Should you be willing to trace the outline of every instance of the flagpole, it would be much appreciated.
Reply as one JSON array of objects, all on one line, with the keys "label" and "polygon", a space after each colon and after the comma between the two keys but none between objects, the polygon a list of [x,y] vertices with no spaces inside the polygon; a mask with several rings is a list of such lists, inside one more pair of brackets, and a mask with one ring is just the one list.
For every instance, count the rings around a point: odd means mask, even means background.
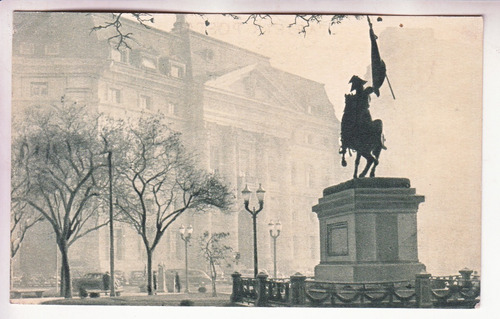
[{"label": "flagpole", "polygon": [[387,82],[389,86],[392,96],[394,100],[396,99],[394,94],[393,91],[391,84],[387,75],[387,72],[386,75]]}]

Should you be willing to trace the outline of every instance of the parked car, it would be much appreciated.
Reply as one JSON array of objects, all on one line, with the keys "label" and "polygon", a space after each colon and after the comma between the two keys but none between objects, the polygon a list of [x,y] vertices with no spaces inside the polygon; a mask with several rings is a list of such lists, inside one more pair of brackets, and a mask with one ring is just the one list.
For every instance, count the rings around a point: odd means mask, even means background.
[{"label": "parked car", "polygon": [[127,285],[127,279],[124,272],[119,270],[115,270],[114,273],[115,280],[119,283],[120,287],[121,286]]},{"label": "parked car", "polygon": [[144,285],[146,281],[146,277],[144,271],[132,271],[130,274],[128,282],[129,285],[134,286],[139,286]]},{"label": "parked car", "polygon": [[[207,275],[204,271],[195,269],[189,269],[188,273],[189,281],[189,290],[196,290],[202,292],[207,290],[211,284],[212,281],[209,275]],[[169,292],[174,292],[175,288],[174,284],[175,276],[176,271],[179,276],[181,283],[181,291],[184,291],[186,283],[185,269],[168,269],[165,274],[166,282],[166,287]]]},{"label": "parked car", "polygon": [[[88,273],[83,276],[84,277],[73,279],[72,283],[72,287],[74,291],[81,291],[81,289],[90,290],[104,290],[104,284],[103,279],[104,273],[98,272],[100,273]],[[120,288],[121,286],[116,279],[115,282],[115,289]]]}]

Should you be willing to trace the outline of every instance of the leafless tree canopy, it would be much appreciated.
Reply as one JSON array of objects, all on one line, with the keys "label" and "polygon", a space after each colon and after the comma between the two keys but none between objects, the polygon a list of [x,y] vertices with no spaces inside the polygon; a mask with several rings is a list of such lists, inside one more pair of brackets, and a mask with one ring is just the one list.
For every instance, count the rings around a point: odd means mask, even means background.
[{"label": "leafless tree canopy", "polygon": [[[62,289],[66,298],[71,296],[68,257],[68,248],[81,237],[105,225],[106,221],[99,218],[100,203],[103,199],[99,196],[103,190],[105,178],[100,178],[106,166],[104,145],[98,134],[98,116],[89,114],[84,107],[65,103],[63,99],[60,105],[49,108],[31,109],[21,121],[14,121],[14,128],[18,135],[14,138],[12,156],[14,217],[17,210],[36,212],[34,221],[42,218],[50,223],[56,236],[58,246],[62,254],[63,266],[63,282]],[[22,188],[15,187],[17,182]]]},{"label": "leafless tree canopy", "polygon": [[217,177],[198,169],[192,155],[188,153],[182,145],[179,134],[170,130],[162,121],[161,116],[144,116],[137,121],[130,122],[123,140],[127,142],[127,148],[118,157],[127,160],[117,165],[116,200],[115,204],[121,214],[120,219],[133,226],[142,239],[148,256],[148,283],[151,287],[152,254],[166,231],[176,219],[189,209],[193,211],[203,211],[211,207],[216,207],[223,210],[227,209],[231,202],[231,194],[227,186]]}]

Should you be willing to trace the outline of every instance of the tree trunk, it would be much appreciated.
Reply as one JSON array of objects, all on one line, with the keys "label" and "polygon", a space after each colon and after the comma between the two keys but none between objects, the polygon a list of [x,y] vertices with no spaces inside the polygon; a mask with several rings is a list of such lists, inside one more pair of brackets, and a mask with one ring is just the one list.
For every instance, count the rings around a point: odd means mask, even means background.
[{"label": "tree trunk", "polygon": [[59,244],[59,248],[61,253],[61,292],[63,297],[64,295],[64,298],[72,298],[71,284],[70,269],[68,255],[68,250],[67,243],[63,242]]},{"label": "tree trunk", "polygon": [[211,263],[211,270],[212,288],[212,296],[215,297],[217,296],[216,287],[216,280],[217,276],[215,268],[215,265],[212,261]]},{"label": "tree trunk", "polygon": [[147,249],[146,248],[147,256],[147,289],[148,295],[153,295],[154,293],[153,289],[152,274],[152,262],[153,250]]},{"label": "tree trunk", "polygon": [[64,279],[63,281],[64,275],[64,269],[61,264],[60,268],[60,272],[59,276],[60,280],[60,284],[59,288],[60,294],[59,292],[60,297],[63,297],[64,295]]}]

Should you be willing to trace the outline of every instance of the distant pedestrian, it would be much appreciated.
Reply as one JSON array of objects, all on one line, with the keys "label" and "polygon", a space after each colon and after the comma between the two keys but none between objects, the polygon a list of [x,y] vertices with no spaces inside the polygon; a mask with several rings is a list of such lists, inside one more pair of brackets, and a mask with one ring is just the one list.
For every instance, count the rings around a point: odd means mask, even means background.
[{"label": "distant pedestrian", "polygon": [[102,278],[103,282],[103,290],[106,291],[110,289],[110,276],[109,272],[106,272],[103,276]]},{"label": "distant pedestrian", "polygon": [[175,273],[175,278],[174,280],[175,284],[175,288],[178,293],[179,293],[181,289],[181,285],[180,278],[178,272]]},{"label": "distant pedestrian", "polygon": [[157,288],[157,273],[155,270],[153,273],[153,288],[154,294],[156,294]]}]

